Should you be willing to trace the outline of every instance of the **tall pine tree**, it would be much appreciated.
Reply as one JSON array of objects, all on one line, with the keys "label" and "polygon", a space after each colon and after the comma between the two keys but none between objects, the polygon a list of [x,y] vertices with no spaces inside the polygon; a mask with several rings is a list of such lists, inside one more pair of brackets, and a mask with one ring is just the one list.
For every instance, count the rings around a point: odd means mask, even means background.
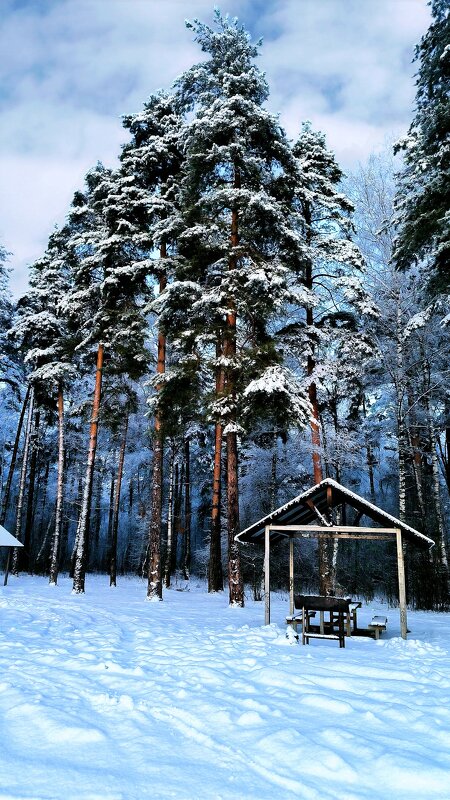
[{"label": "tall pine tree", "polygon": [[[243,604],[243,588],[239,549],[234,537],[239,531],[238,435],[241,428],[243,406],[256,396],[261,407],[261,393],[273,397],[275,383],[272,378],[280,360],[269,332],[270,322],[286,297],[287,268],[283,265],[298,239],[286,224],[286,199],[283,180],[292,168],[291,150],[277,119],[262,107],[269,95],[266,80],[254,63],[258,50],[243,27],[216,11],[215,29],[197,21],[188,24],[208,59],[192,67],[178,80],[177,85],[184,107],[195,115],[187,128],[185,144],[185,176],[182,189],[185,229],[179,238],[180,248],[187,260],[184,278],[191,278],[198,288],[187,287],[186,297],[191,296],[189,320],[195,326],[196,317],[202,334],[205,356],[215,375],[215,400],[212,406],[215,430],[209,582],[210,592],[222,588],[221,561],[221,455],[223,438],[226,445],[226,472],[229,594],[231,604]],[[305,418],[306,406],[292,399]],[[258,391],[244,391],[258,379]]]},{"label": "tall pine tree", "polygon": [[[182,160],[181,143],[182,119],[179,112],[176,100],[173,96],[161,92],[150,97],[142,111],[124,118],[124,125],[132,134],[131,142],[124,146],[121,158],[124,188],[124,194],[128,199],[129,212],[133,215],[135,228],[133,240],[138,248],[147,253],[147,273],[149,281],[156,282],[158,296],[163,294],[178,262],[176,240],[180,225],[179,202],[179,183]],[[164,431],[161,395],[166,369],[166,335],[158,324],[157,339],[156,372],[157,379],[154,383],[157,397],[153,399],[154,416],[150,522],[147,555],[147,599],[152,600],[162,600],[161,555],[161,532],[164,452]],[[150,305],[148,311],[154,311],[154,306]]]}]

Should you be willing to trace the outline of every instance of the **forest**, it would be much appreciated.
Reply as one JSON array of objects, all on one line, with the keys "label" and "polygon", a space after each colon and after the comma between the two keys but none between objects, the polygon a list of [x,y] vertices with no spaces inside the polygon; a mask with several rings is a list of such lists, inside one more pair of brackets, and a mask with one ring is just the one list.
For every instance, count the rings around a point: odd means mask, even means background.
[{"label": "forest", "polygon": [[[10,254],[0,247],[0,523],[25,545],[2,557],[6,575],[40,574],[56,585],[59,573],[71,573],[74,593],[89,591],[89,573],[101,573],[112,586],[129,573],[146,578],[148,600],[162,600],[164,588],[188,589],[190,580],[205,580],[209,592],[228,591],[230,604],[243,605],[246,596],[261,597],[262,553],[234,541],[240,530],[328,476],[362,495],[436,541],[430,554],[407,554],[408,600],[418,608],[442,610],[450,608],[449,540],[450,474],[449,268],[450,252],[450,22],[448,0],[431,0],[432,23],[416,49],[416,99],[410,127],[402,139],[345,176],[323,134],[305,120],[294,143],[268,108],[269,86],[256,61],[260,47],[240,23],[216,11],[213,27],[196,20],[186,24],[202,55],[169,89],[155,91],[138,111],[123,116],[124,138],[117,169],[95,164],[74,196],[64,224],[52,232],[44,253],[29,267],[29,289],[16,301],[9,291]],[[389,544],[349,543],[330,554],[321,539],[322,552],[303,546],[299,572],[303,587],[325,593],[350,592],[396,602],[395,553],[389,561]],[[274,559],[273,580],[286,589],[286,576]]]}]

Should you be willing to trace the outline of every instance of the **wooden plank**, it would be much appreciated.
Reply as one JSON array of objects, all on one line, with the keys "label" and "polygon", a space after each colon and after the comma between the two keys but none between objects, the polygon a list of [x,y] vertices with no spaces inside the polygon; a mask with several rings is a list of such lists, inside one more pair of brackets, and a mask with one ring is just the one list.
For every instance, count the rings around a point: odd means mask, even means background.
[{"label": "wooden plank", "polygon": [[266,625],[270,624],[270,526],[265,526],[265,544],[264,567],[264,588],[265,610],[265,623]]},{"label": "wooden plank", "polygon": [[322,527],[326,526],[328,528],[328,524],[326,519],[325,518],[317,508],[314,503],[312,499],[308,498],[310,499],[305,500],[305,504],[309,507],[322,523]]},{"label": "wooden plank", "polygon": [[303,532],[301,533],[294,534],[294,538],[302,538],[309,539],[318,538],[316,539],[325,538],[332,540],[338,540],[342,539],[367,541],[369,540],[390,541],[394,541],[394,534],[378,534],[380,535],[372,534],[365,534],[339,533],[335,532],[330,534],[326,533]]},{"label": "wooden plank", "polygon": [[294,613],[294,538],[291,534],[289,541],[289,602],[290,614],[293,615]]},{"label": "wooden plank", "polygon": [[281,525],[271,524],[267,526],[270,530],[282,532],[297,531],[301,532],[302,531],[308,532],[317,531],[321,531],[326,535],[330,532],[351,532],[355,533],[364,532],[374,532],[396,534],[398,529],[394,528],[356,527],[358,526],[341,526],[305,525]]},{"label": "wooden plank", "polygon": [[327,486],[327,505],[330,510],[332,507],[332,488],[331,486]]},{"label": "wooden plank", "polygon": [[398,571],[399,593],[400,617],[401,635],[403,639],[407,639],[407,622],[406,599],[406,587],[405,578],[404,559],[402,537],[401,529],[397,529],[396,534],[397,551]]}]

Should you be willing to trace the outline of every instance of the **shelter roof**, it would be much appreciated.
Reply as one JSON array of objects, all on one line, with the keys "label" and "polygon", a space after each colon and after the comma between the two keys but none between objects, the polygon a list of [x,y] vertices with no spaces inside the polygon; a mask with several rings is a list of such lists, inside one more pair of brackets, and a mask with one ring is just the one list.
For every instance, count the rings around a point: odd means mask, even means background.
[{"label": "shelter roof", "polygon": [[24,545],[3,527],[0,524],[0,546],[21,547]]},{"label": "shelter roof", "polygon": [[[258,543],[264,540],[265,527],[269,525],[304,525],[317,524],[321,515],[325,516],[329,510],[345,503],[357,510],[360,514],[385,527],[400,529],[404,535],[405,539],[421,549],[428,549],[434,545],[433,540],[407,525],[359,495],[353,492],[332,479],[328,478],[312,487],[242,531],[236,536],[236,540],[246,543]],[[270,537],[272,541],[279,541],[293,531],[271,530]],[[375,526],[372,531],[376,533],[377,528]]]}]

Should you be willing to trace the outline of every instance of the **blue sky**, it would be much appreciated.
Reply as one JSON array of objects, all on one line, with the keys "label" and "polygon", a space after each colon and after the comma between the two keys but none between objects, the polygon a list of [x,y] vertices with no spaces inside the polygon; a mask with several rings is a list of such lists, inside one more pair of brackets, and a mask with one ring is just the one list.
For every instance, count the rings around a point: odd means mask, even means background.
[{"label": "blue sky", "polygon": [[[174,78],[202,56],[184,24],[185,17],[211,21],[214,3],[209,0],[2,0],[2,26],[0,32],[0,120],[0,241],[11,251],[12,287],[16,294],[26,288],[26,265],[39,256],[54,225],[63,221],[75,189],[82,186],[84,173],[99,160],[113,166],[125,135],[119,115],[137,111],[151,92],[169,87]],[[406,130],[412,114],[415,66],[411,64],[414,47],[429,25],[429,10],[425,0],[232,0],[221,4],[222,11],[238,16],[255,38],[264,37],[260,60],[271,87],[270,109],[278,113],[291,138],[297,135],[302,120],[308,119],[325,133],[341,164],[348,170]]]}]

